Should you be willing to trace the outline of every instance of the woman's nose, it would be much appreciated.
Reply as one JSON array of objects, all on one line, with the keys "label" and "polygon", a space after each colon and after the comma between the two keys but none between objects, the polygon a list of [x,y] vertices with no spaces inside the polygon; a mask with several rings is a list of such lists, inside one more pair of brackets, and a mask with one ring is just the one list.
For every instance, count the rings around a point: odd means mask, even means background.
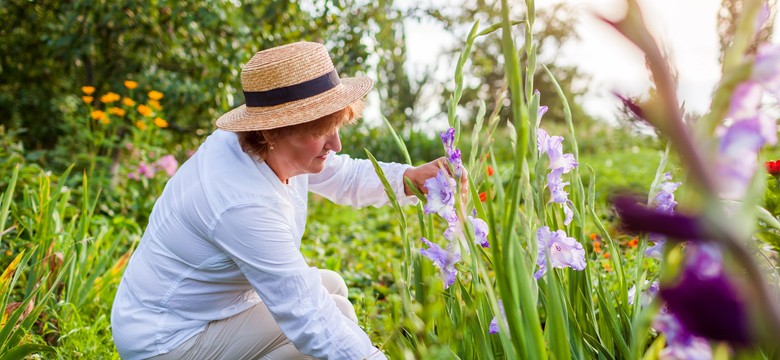
[{"label": "woman's nose", "polygon": [[325,147],[330,150],[334,152],[339,152],[342,148],[338,131],[336,131],[328,137]]}]

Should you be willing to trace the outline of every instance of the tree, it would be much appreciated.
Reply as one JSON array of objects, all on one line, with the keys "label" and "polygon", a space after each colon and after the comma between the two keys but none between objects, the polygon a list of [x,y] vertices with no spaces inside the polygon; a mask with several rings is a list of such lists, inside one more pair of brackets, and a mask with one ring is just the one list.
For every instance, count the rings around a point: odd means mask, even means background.
[{"label": "tree", "polygon": [[[486,101],[487,113],[491,113],[494,106],[491,100],[502,86],[504,78],[502,49],[500,32],[477,40],[474,45],[471,57],[471,64],[467,66],[466,73],[473,76],[478,81],[467,81],[460,104],[466,111],[466,117],[472,117],[482,99]],[[535,22],[539,29],[534,37],[538,51],[545,54],[554,54],[565,42],[578,39],[573,27],[575,13],[566,4],[557,4],[543,9],[537,9]],[[482,29],[500,22],[500,1],[492,0],[479,0],[475,2],[465,1],[458,6],[443,8],[431,8],[425,10],[429,15],[438,20],[447,28],[469,28],[476,19],[480,20]],[[575,121],[590,119],[575,99],[584,92],[587,78],[576,66],[567,66],[551,63],[547,65],[561,86],[568,99]],[[535,89],[541,92],[541,104],[549,106],[549,111],[545,117],[551,121],[563,121],[564,117],[562,103],[557,95],[553,84],[544,71],[537,69],[533,81]],[[514,7],[510,18],[523,21],[525,7]],[[522,41],[525,29],[523,25],[513,27],[513,37]],[[447,55],[455,59],[462,49],[458,43]],[[509,109],[504,107],[500,114],[502,119],[509,119]],[[520,56],[521,64],[526,64],[527,54],[521,51]],[[454,90],[446,87],[444,99]],[[444,111],[448,104],[443,104]]]},{"label": "tree", "polygon": [[307,40],[324,42],[333,55],[336,66],[342,73],[354,74],[366,71],[368,51],[363,40],[373,34],[368,20],[375,7],[369,2],[323,0],[304,3],[286,0],[237,3],[229,0],[180,2],[163,0],[154,4],[138,0],[116,2],[107,0],[41,1],[10,0],[0,8],[0,123],[15,128],[27,128],[22,140],[29,146],[49,148],[54,146],[62,132],[59,126],[77,104],[81,85],[94,85],[99,93],[122,88],[122,82],[128,78],[140,82],[140,91],[159,90],[166,94],[164,105],[176,109],[168,120],[172,128],[184,133],[211,127],[218,115],[243,102],[240,86],[240,67],[258,50],[295,41]]},{"label": "tree", "polygon": [[[718,12],[717,27],[720,40],[720,51],[721,61],[726,50],[730,45],[737,26],[737,21],[742,10],[744,0],[722,0],[720,8]],[[748,53],[755,53],[760,44],[769,42],[771,39],[776,12],[777,0],[767,0],[766,5],[768,12],[760,14],[759,18],[766,16],[752,43],[748,49]]]}]

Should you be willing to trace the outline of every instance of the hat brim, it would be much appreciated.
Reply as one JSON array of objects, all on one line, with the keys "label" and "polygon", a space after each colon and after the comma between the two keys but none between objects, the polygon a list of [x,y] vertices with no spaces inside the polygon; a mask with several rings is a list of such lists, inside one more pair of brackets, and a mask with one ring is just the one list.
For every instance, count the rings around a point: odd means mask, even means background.
[{"label": "hat brim", "polygon": [[224,114],[218,118],[216,124],[219,129],[236,132],[247,131],[266,130],[304,123],[315,120],[340,110],[357,100],[365,96],[373,87],[373,80],[366,77],[355,77],[353,78],[341,78],[341,84],[332,89],[315,96],[270,107],[248,107],[242,105]]}]

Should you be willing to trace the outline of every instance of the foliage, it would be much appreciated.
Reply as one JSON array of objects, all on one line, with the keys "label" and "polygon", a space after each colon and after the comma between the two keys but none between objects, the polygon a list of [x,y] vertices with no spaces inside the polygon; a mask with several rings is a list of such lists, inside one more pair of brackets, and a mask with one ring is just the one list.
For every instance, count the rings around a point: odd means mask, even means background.
[{"label": "foliage", "polygon": [[73,2],[50,1],[8,1],[0,9],[0,74],[3,80],[0,84],[0,119],[15,129],[27,129],[21,138],[27,146],[50,148],[71,129],[58,126],[74,107],[77,89],[85,85],[96,86],[98,94],[120,87],[128,78],[142,84],[141,91],[156,89],[166,93],[170,105],[178,110],[167,119],[176,132],[192,133],[197,129],[209,129],[216,117],[242,102],[238,69],[258,50],[295,41],[307,40],[324,42],[333,52],[335,65],[343,74],[354,75],[366,70],[367,49],[362,40],[371,35],[371,19],[375,11],[382,12],[370,2],[363,3],[322,0],[307,4],[291,1],[255,2],[238,3],[224,0],[216,1],[161,2],[152,6],[146,1],[113,2],[104,0],[82,0]]}]

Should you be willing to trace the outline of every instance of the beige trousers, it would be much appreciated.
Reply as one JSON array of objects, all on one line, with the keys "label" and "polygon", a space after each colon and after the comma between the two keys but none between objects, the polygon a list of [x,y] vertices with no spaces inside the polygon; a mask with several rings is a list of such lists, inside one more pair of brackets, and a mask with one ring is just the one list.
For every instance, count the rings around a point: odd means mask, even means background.
[{"label": "beige trousers", "polygon": [[[280,360],[287,359],[314,359],[299,352],[281,331],[267,308],[262,302],[249,309],[229,318],[209,323],[205,330],[189,339],[168,353],[150,358],[156,360],[223,359],[225,360],[246,359]],[[348,290],[343,278],[334,271],[320,269],[323,285],[331,295],[339,310],[350,319],[357,322],[355,310],[347,298]]]}]

